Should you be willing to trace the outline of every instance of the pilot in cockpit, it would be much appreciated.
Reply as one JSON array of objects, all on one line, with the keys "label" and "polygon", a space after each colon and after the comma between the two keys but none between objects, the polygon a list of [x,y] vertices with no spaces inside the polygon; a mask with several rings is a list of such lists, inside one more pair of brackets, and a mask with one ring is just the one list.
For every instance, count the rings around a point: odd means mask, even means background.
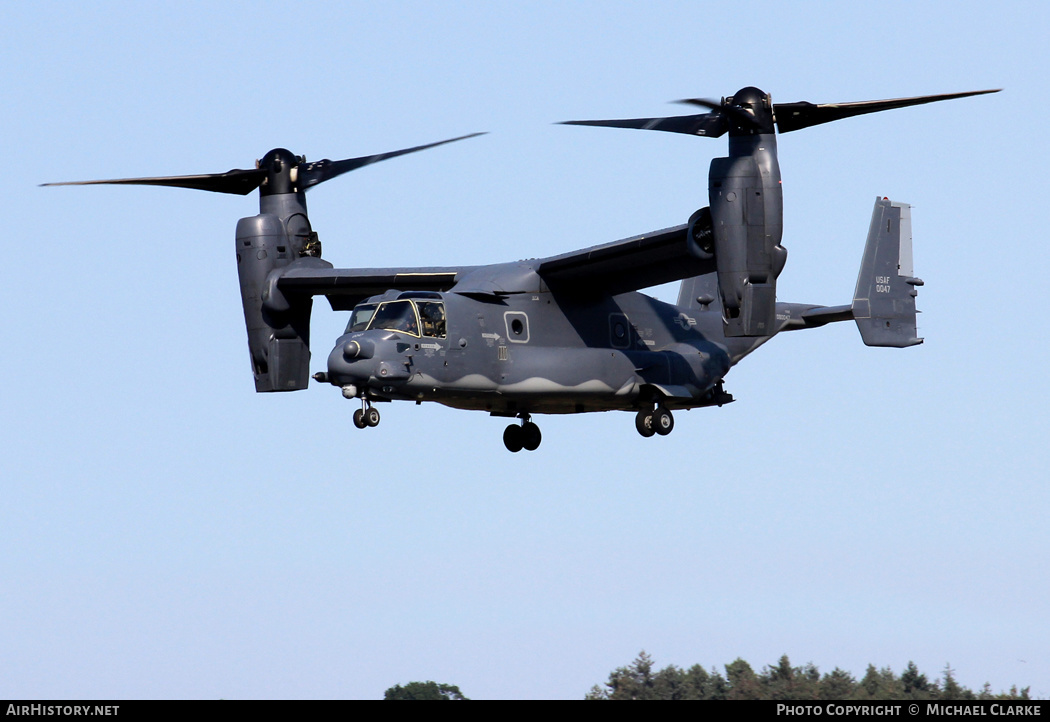
[{"label": "pilot in cockpit", "polygon": [[422,336],[442,338],[446,336],[446,323],[443,304],[436,302],[417,302],[422,326]]}]

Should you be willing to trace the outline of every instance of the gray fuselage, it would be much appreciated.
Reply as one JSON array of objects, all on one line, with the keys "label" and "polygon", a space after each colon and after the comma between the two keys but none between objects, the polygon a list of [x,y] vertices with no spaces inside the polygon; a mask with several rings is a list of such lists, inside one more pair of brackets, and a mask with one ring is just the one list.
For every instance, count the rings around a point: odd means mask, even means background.
[{"label": "gray fuselage", "polygon": [[361,305],[397,302],[398,296],[413,298],[416,304],[441,302],[446,322],[443,336],[420,328],[371,328],[342,335],[328,358],[328,381],[375,399],[402,399],[439,402],[456,408],[485,410],[497,415],[525,413],[575,413],[618,409],[631,410],[662,397],[667,405],[681,408],[708,405],[710,393],[731,367],[727,346],[710,340],[711,334],[721,337],[721,315],[708,312],[689,312],[636,292],[589,301],[562,298],[546,289],[537,292],[469,297],[460,293],[389,293]]}]

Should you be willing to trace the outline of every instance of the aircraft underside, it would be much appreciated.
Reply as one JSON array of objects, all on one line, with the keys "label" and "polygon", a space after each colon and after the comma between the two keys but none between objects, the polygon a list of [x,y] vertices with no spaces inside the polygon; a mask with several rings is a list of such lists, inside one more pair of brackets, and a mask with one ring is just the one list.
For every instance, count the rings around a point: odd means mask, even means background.
[{"label": "aircraft underside", "polygon": [[[454,409],[486,412],[495,417],[517,418],[520,423],[508,426],[504,434],[504,443],[510,451],[533,450],[538,447],[541,437],[538,427],[532,420],[532,414],[575,414],[612,411],[635,412],[637,429],[643,437],[670,434],[675,423],[671,411],[721,405],[734,401],[732,396],[723,390],[721,380],[704,388],[689,384],[657,386],[636,378],[615,388],[600,379],[592,379],[570,386],[549,379],[533,377],[509,384],[498,384],[483,376],[475,374],[455,382],[437,383],[435,379],[419,374],[397,385],[383,385],[377,380],[367,388],[344,387],[344,394],[362,399],[362,407],[355,415],[355,425],[362,429],[379,424],[379,412],[372,406],[374,402],[398,401],[435,402]],[[607,349],[604,353],[617,353]]]}]

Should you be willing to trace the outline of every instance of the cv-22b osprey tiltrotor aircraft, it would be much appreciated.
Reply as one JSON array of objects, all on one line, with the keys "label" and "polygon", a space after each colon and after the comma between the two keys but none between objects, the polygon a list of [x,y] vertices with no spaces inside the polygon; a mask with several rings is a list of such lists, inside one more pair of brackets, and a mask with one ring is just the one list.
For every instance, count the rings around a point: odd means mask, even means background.
[{"label": "cv-22b osprey tiltrotor aircraft", "polygon": [[[481,266],[339,269],[321,258],[321,246],[307,216],[305,192],[315,185],[365,165],[467,137],[367,157],[311,163],[283,149],[271,150],[252,169],[213,174],[83,182],[174,186],[237,194],[260,191],[260,214],[239,220],[236,235],[236,254],[252,367],[258,392],[302,390],[309,384],[311,298],[324,294],[335,311],[352,311],[348,324],[315,380],[339,388],[345,397],[361,401],[352,418],[358,429],[376,426],[381,418],[375,403],[396,400],[429,401],[521,420],[506,427],[503,439],[509,451],[536,450],[542,437],[531,415],[619,410],[632,411],[641,436],[668,435],[674,426],[672,411],[732,402],[722,383],[730,368],[777,333],[854,319],[866,345],[898,347],[917,345],[915,296],[922,281],[913,276],[909,205],[877,198],[852,303],[833,307],[776,301],[776,281],[787,259],[782,239],[782,198],[776,134],[856,115],[992,92],[984,91],[841,104],[773,103],[767,94],[750,86],[719,102],[699,99],[683,101],[707,109],[700,115],[603,121],[570,121],[574,124],[658,130],[708,137],[729,136],[729,154],[710,163],[708,205],[695,212],[685,224],[552,257]],[[678,302],[672,305],[642,294],[641,289],[681,280]]]}]

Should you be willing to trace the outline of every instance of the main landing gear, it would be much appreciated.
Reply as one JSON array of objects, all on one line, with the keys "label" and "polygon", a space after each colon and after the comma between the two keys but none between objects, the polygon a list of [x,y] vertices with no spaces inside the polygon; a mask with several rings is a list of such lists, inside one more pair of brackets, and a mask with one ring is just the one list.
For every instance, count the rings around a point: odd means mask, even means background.
[{"label": "main landing gear", "polygon": [[357,410],[353,414],[353,424],[359,429],[378,426],[380,419],[380,415],[378,410],[371,406],[370,402],[362,398],[362,408]]},{"label": "main landing gear", "polygon": [[512,452],[517,452],[523,449],[530,451],[536,450],[541,443],[542,437],[539,427],[531,421],[528,413],[519,414],[522,421],[521,425],[513,424],[507,426],[503,435],[503,440],[507,449]]},{"label": "main landing gear", "polygon": [[636,416],[636,428],[641,435],[647,438],[657,434],[666,436],[674,429],[674,420],[670,411],[661,405],[657,405],[654,409],[641,409]]}]

